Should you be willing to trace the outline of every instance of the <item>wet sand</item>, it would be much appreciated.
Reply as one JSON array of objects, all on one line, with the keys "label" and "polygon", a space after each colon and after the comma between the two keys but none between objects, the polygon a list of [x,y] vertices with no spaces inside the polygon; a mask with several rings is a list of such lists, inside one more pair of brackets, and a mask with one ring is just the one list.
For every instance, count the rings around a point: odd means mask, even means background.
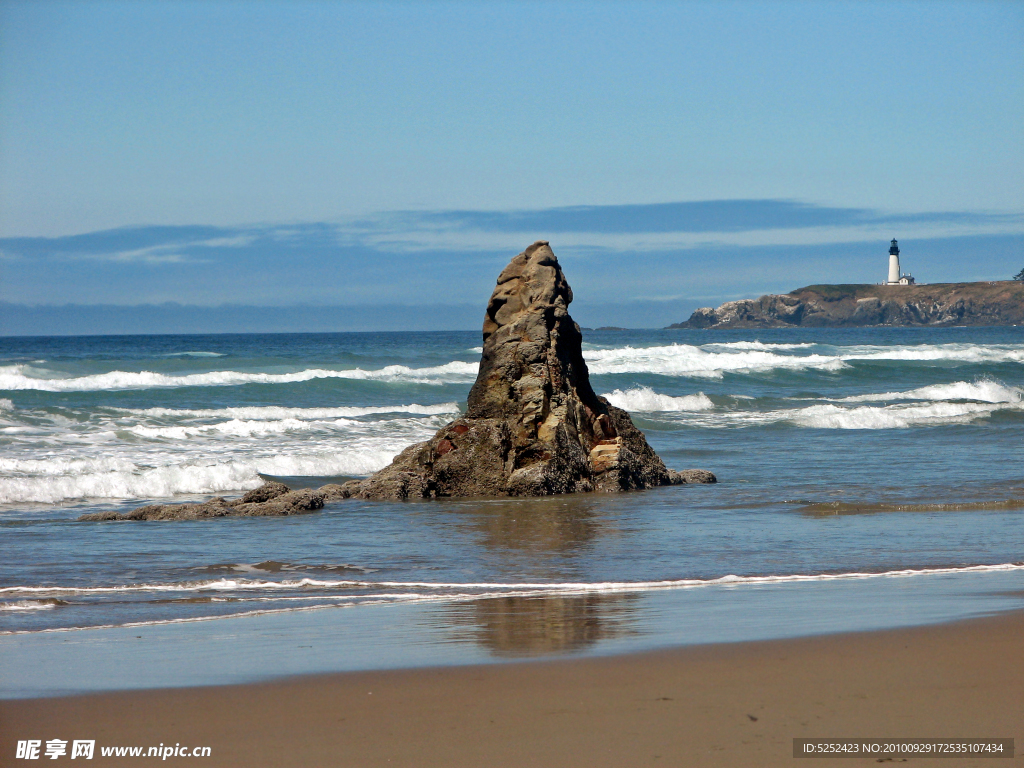
[{"label": "wet sand", "polygon": [[876,765],[879,759],[793,759],[793,737],[1014,737],[1018,757],[1012,759],[947,759],[937,764],[993,766],[1024,763],[1024,631],[1024,611],[994,617],[939,626],[761,642],[691,647],[625,656],[466,667],[334,674],[239,686],[104,693],[74,697],[0,702],[0,764],[33,764],[13,759],[18,739],[96,739],[96,758],[85,765],[133,765],[132,758],[101,759],[99,746],[178,744],[211,747],[213,757],[186,761],[207,766],[405,766],[412,768],[483,766],[725,766]]}]

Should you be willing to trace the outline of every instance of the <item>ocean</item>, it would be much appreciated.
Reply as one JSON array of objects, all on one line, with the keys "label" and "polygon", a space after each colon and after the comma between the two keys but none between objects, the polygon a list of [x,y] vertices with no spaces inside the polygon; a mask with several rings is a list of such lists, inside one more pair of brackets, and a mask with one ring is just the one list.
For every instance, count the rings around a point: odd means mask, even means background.
[{"label": "ocean", "polygon": [[383,467],[405,446],[427,438],[462,410],[481,354],[479,332],[0,338],[0,519],[5,555],[0,562],[0,696],[35,695],[93,689],[228,682],[304,672],[495,661],[866,629],[950,620],[1024,607],[1024,328],[801,329],[712,331],[584,331],[584,351],[595,390],[628,412],[670,469],[711,469],[719,484],[548,498],[380,502],[345,500],[303,517],[157,522],[76,522],[82,513],[241,494],[271,478],[302,488],[361,477]]}]

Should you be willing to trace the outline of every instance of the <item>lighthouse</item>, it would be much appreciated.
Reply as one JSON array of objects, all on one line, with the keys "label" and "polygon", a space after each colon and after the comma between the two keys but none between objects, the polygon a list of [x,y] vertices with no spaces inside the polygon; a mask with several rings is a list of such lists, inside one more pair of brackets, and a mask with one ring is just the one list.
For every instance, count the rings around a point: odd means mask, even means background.
[{"label": "lighthouse", "polygon": [[889,257],[888,278],[884,284],[889,285],[908,285],[916,283],[914,279],[910,274],[901,275],[899,256],[900,251],[896,239],[892,238],[889,252]]},{"label": "lighthouse", "polygon": [[889,264],[887,284],[899,284],[900,274],[899,251],[897,240],[893,237],[889,251]]}]

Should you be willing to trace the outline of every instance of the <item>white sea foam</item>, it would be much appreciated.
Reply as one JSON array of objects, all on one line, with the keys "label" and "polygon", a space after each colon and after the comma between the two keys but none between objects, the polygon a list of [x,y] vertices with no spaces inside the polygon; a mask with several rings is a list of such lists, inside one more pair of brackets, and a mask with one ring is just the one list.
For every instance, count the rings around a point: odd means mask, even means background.
[{"label": "white sea foam", "polygon": [[53,601],[39,600],[23,600],[12,602],[0,602],[0,612],[15,612],[30,611],[51,610],[57,607],[57,603]]},{"label": "white sea foam", "polygon": [[366,447],[338,452],[296,453],[252,457],[248,460],[182,464],[146,468],[126,461],[120,470],[62,474],[58,468],[69,463],[61,458],[48,468],[45,460],[37,460],[37,474],[0,477],[0,505],[21,502],[56,503],[71,499],[93,498],[120,499],[160,499],[182,494],[211,494],[229,491],[243,491],[258,487],[263,481],[259,475],[310,477],[366,475],[385,467],[407,443],[400,441],[383,442],[377,447]]},{"label": "white sea foam", "polygon": [[724,352],[710,351],[706,348],[689,345],[676,344],[667,346],[589,350],[585,356],[591,374],[650,373],[662,375],[707,378],[721,378],[726,373],[742,373],[761,372],[779,369],[801,370],[810,369],[837,371],[847,366],[840,357],[815,354],[805,355],[783,354],[761,350],[744,350]]},{"label": "white sea foam", "polygon": [[414,404],[324,408],[263,406],[195,409],[106,407],[87,409],[18,410],[14,420],[0,423],[0,438],[7,440],[7,450],[0,458],[0,505],[22,502],[56,503],[73,498],[156,499],[183,494],[205,494],[248,490],[261,484],[261,475],[330,477],[367,475],[386,466],[396,454],[413,442],[424,439],[459,412],[456,402],[427,405]]},{"label": "white sea foam", "polygon": [[182,375],[170,375],[146,371],[135,372],[117,371],[78,377],[63,378],[50,371],[22,365],[0,366],[0,391],[32,390],[58,392],[73,391],[109,391],[139,389],[218,386],[237,386],[247,384],[283,384],[335,378],[340,379],[435,384],[469,381],[477,374],[478,364],[454,361],[443,365],[416,369],[401,365],[391,365],[378,370],[349,369],[345,370],[310,369],[289,373],[275,373],[220,371]]},{"label": "white sea foam", "polygon": [[711,348],[733,350],[747,350],[770,351],[798,349],[803,349],[818,346],[812,343],[766,343],[758,341],[737,341],[731,342],[714,343],[703,345],[706,348]]},{"label": "white sea foam", "polygon": [[143,498],[162,498],[180,494],[210,494],[226,490],[245,490],[258,487],[262,482],[253,464],[231,462],[222,464],[171,466],[114,471],[67,475],[49,474],[33,476],[0,477],[0,503],[27,502],[55,503],[69,499],[88,498],[136,499]]},{"label": "white sea foam", "polygon": [[414,441],[399,440],[390,442],[380,441],[379,447],[365,447],[348,451],[342,454],[326,452],[319,455],[278,455],[261,458],[254,463],[261,474],[291,477],[318,477],[368,475],[387,466],[398,453]]},{"label": "white sea foam", "polygon": [[219,418],[253,420],[298,419],[308,420],[317,419],[353,418],[364,416],[402,413],[428,415],[455,414],[459,412],[458,404],[454,402],[432,405],[391,405],[356,407],[304,408],[269,406],[230,407],[217,409],[178,409],[157,407],[144,409],[115,408],[110,410],[141,416],[164,418]]},{"label": "white sea foam", "polygon": [[[778,423],[789,423],[799,427],[822,429],[896,429],[969,423],[1005,410],[1017,411],[1024,410],[1024,400],[1019,397],[1015,389],[999,385],[974,387],[962,382],[963,386],[953,385],[938,385],[904,393],[887,393],[869,396],[856,396],[842,400],[799,408],[786,408],[761,411],[740,406],[735,408],[716,407],[708,398],[706,407],[684,407],[700,405],[700,401],[688,403],[690,397],[706,397],[702,395],[660,400],[665,397],[651,390],[617,402],[609,396],[612,403],[633,410],[651,413],[651,418],[703,428],[736,428],[761,426]],[[949,397],[951,401],[902,402],[886,405],[840,405],[836,403],[854,403],[892,399],[925,399],[927,394]],[[678,406],[670,408],[673,400],[683,400]],[[974,394],[975,398],[967,398],[965,394]],[[660,403],[667,407],[654,407]]]},{"label": "white sea foam", "polygon": [[[726,373],[755,373],[778,369],[839,371],[853,362],[913,361],[957,364],[1024,363],[1024,349],[1019,345],[980,345],[964,344],[832,347],[833,354],[804,353],[808,348],[820,346],[806,343],[776,344],[753,341],[708,343],[701,346],[681,344],[648,347],[588,348],[584,354],[592,374],[649,373],[672,376],[720,378]],[[345,370],[313,369],[284,373],[223,370],[181,375],[173,375],[147,371],[115,371],[76,377],[29,365],[0,366],[0,391],[32,390],[60,392],[220,386],[237,386],[247,384],[285,384],[332,378],[428,384],[469,383],[477,376],[478,364],[474,362],[452,361],[443,365],[421,368],[393,364],[377,370],[351,369]]]},{"label": "white sea foam", "polygon": [[[24,602],[39,602],[43,599],[76,596],[85,598],[128,593],[151,593],[158,595],[173,593],[254,593],[251,600],[258,602],[279,602],[325,600],[321,605],[250,611],[217,616],[204,616],[95,627],[68,627],[40,630],[46,632],[214,620],[288,611],[400,602],[454,602],[509,597],[548,597],[599,594],[616,594],[713,587],[778,586],[806,583],[992,573],[1024,570],[1024,563],[1001,564],[895,570],[880,572],[856,572],[813,574],[787,574],[752,576],[725,575],[717,578],[646,581],[578,582],[415,582],[302,579],[279,581],[236,579],[219,579],[193,582],[103,586],[99,587],[63,587],[55,585],[0,587],[0,595],[9,598],[25,598]],[[4,634],[25,634],[31,631],[0,631]],[[322,594],[343,589],[344,594]],[[321,596],[310,592],[322,591]]]},{"label": "white sea foam", "polygon": [[693,426],[720,428],[755,426],[774,423],[790,423],[798,427],[822,429],[897,429],[965,424],[987,417],[1010,406],[995,404],[967,403],[941,403],[884,405],[846,408],[830,404],[821,404],[798,409],[782,409],[762,412],[752,411],[739,411],[710,415],[701,421],[691,420]]},{"label": "white sea foam", "polygon": [[705,579],[693,578],[644,581],[566,582],[458,582],[390,581],[303,578],[277,581],[239,578],[223,578],[185,582],[78,587],[51,585],[2,587],[0,594],[6,597],[40,598],[147,592],[166,593],[287,591],[311,589],[394,589],[445,592],[453,590],[480,590],[508,592],[540,590],[551,594],[632,592],[721,585],[797,583],[975,573],[1007,572],[1024,570],[1024,562],[1006,563],[869,572],[862,571],[814,574],[778,574],[751,576],[727,575]]},{"label": "white sea foam", "polygon": [[0,457],[0,472],[7,474],[62,475],[74,475],[134,470],[138,467],[128,459],[112,456],[99,455],[86,458],[62,457],[52,457],[36,459],[17,459]]},{"label": "white sea foam", "polygon": [[680,396],[670,396],[657,393],[649,387],[636,387],[624,391],[617,389],[603,395],[612,405],[628,411],[647,412],[683,412],[711,410],[715,405],[702,391],[692,395]]},{"label": "white sea foam", "polygon": [[[27,502],[53,503],[80,498],[153,499],[177,495],[243,491],[259,484],[261,475],[302,476],[345,476],[369,474],[381,468],[408,445],[427,438],[459,411],[457,403],[311,407],[233,405],[230,394],[224,408],[198,408],[83,406],[15,407],[10,399],[0,399],[0,504]],[[1024,408],[1023,389],[990,379],[931,385],[914,389],[805,403],[808,407],[762,409],[745,394],[716,398],[717,406],[702,392],[675,397],[638,384],[606,393],[612,402],[627,410],[652,414],[649,418],[703,428],[736,428],[778,423],[817,429],[889,429],[975,422],[999,412]],[[979,361],[1013,363],[1024,359],[1021,345],[843,346],[724,342],[696,346],[683,344],[586,350],[590,369],[593,374],[630,373],[706,378],[779,369],[839,371],[859,361],[903,360],[944,361],[942,367]],[[243,383],[283,383],[329,377],[429,383],[472,382],[478,365],[458,361],[425,369],[394,365],[374,371],[309,369],[290,373],[223,371],[182,375],[119,371],[67,378],[31,365],[0,366],[0,387],[72,392],[127,388],[190,386],[227,386]]]},{"label": "white sea foam", "polygon": [[195,426],[155,427],[136,426],[129,428],[129,432],[143,437],[154,438],[187,439],[194,436],[216,434],[238,437],[321,430],[348,426],[354,423],[352,419],[337,419],[333,421],[309,421],[291,418],[272,420],[245,420],[233,419],[225,422]]},{"label": "white sea foam", "polygon": [[775,344],[742,341],[705,344],[701,346],[678,344],[668,346],[611,348],[586,350],[585,355],[591,374],[627,373],[649,373],[674,376],[720,378],[726,373],[756,373],[779,369],[840,371],[855,362],[914,361],[956,364],[1024,363],[1024,349],[1019,345],[983,345],[961,344],[895,346],[867,346],[831,347],[832,353],[800,353],[808,348],[827,348],[820,345],[808,344]]},{"label": "white sea foam", "polygon": [[[437,411],[436,416],[403,412],[403,407],[364,410],[372,412],[355,418],[312,419],[286,418],[210,420],[209,414],[222,415],[235,409],[180,411],[172,409],[107,409],[108,413],[91,413],[85,421],[50,413],[54,426],[20,438],[25,446],[22,459],[14,452],[0,457],[0,504],[23,502],[53,503],[80,498],[153,499],[183,494],[203,494],[248,490],[261,484],[260,475],[321,477],[366,475],[380,469],[409,444],[429,437],[456,412],[454,404],[407,409]],[[247,409],[266,416],[287,414],[318,415],[338,409]],[[373,410],[393,411],[384,415]]]},{"label": "white sea foam", "polygon": [[870,346],[842,348],[840,354],[842,359],[850,361],[944,361],[955,363],[979,364],[986,363],[1024,363],[1024,347],[1017,345],[940,344],[936,345],[886,346]]},{"label": "white sea foam", "polygon": [[963,400],[990,403],[1021,403],[1024,398],[1024,390],[1018,387],[1008,386],[995,380],[980,380],[973,382],[959,381],[946,384],[933,385],[902,392],[890,392],[859,395],[842,398],[837,402],[874,402],[898,400],[920,400],[943,401]]},{"label": "white sea foam", "polygon": [[182,352],[167,353],[161,356],[164,357],[181,357],[204,358],[209,358],[224,357],[226,354],[207,351],[184,351]]},{"label": "white sea foam", "polygon": [[830,404],[817,405],[794,411],[788,418],[799,426],[828,429],[887,429],[967,423],[990,414],[1000,407],[996,405],[972,403],[945,403],[940,402],[923,405],[900,405],[880,407],[864,406],[849,409]]}]

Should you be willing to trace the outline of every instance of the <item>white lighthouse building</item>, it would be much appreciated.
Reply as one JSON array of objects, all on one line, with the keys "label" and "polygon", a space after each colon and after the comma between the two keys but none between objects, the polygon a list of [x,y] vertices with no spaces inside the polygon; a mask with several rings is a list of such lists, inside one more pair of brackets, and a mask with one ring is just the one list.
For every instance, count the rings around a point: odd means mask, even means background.
[{"label": "white lighthouse building", "polygon": [[914,277],[909,274],[901,274],[899,258],[899,250],[896,238],[891,240],[891,245],[889,251],[889,261],[888,276],[885,285],[910,285],[915,283]]}]

